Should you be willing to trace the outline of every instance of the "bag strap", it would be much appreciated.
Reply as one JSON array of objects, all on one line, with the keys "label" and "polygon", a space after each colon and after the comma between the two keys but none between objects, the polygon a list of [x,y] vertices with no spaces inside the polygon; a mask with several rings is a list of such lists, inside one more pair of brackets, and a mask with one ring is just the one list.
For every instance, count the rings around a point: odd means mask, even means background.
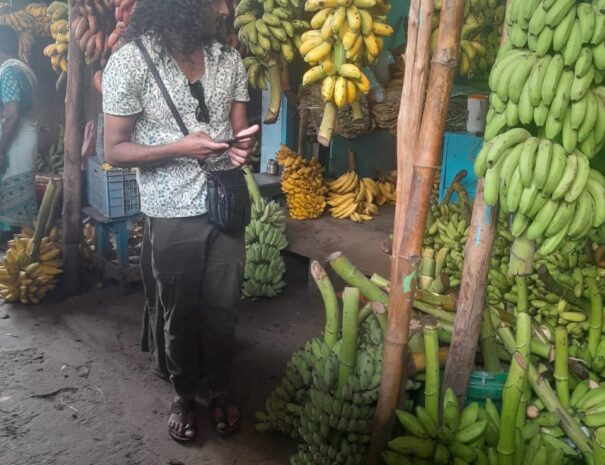
[{"label": "bag strap", "polygon": [[189,135],[189,132],[168,91],[147,49],[139,38],[134,41],[141,52],[158,86],[180,129],[185,136]]}]

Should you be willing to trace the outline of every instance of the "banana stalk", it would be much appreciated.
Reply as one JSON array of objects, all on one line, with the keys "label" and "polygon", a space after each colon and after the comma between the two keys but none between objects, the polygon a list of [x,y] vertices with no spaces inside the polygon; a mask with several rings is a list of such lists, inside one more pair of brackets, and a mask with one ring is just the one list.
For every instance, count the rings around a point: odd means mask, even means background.
[{"label": "banana stalk", "polygon": [[282,91],[281,75],[279,63],[277,60],[272,60],[267,67],[267,78],[270,84],[270,99],[268,108],[264,123],[267,124],[274,124],[278,119],[280,111],[283,92]]},{"label": "banana stalk", "polygon": [[357,337],[359,325],[359,300],[360,296],[358,288],[346,287],[343,292],[343,329],[342,340],[340,349],[339,362],[338,389],[341,390],[348,382],[350,374],[354,372],[357,354]]},{"label": "banana stalk", "polygon": [[254,204],[261,198],[261,194],[258,185],[254,179],[253,174],[249,166],[243,167],[247,187],[252,201]]},{"label": "banana stalk", "polygon": [[449,322],[453,324],[455,320],[455,314],[450,312],[443,311],[439,307],[435,306],[419,301],[414,301],[413,306],[414,308],[432,316],[441,321]]},{"label": "banana stalk", "polygon": [[588,348],[593,358],[596,354],[598,345],[601,339],[603,311],[603,300],[596,281],[593,277],[586,277],[585,279],[590,297],[590,303],[591,307],[590,316],[590,323],[588,335]]},{"label": "banana stalk", "polygon": [[324,146],[329,146],[333,133],[336,122],[337,116],[337,107],[333,102],[328,102],[325,106],[320,127],[318,134],[318,141]]},{"label": "banana stalk", "polygon": [[503,393],[503,405],[500,426],[500,434],[497,448],[500,460],[499,465],[514,465],[516,422],[521,398],[525,389],[531,342],[531,318],[529,314],[519,311],[517,317],[517,329],[516,346],[511,363],[508,376]]},{"label": "banana stalk", "polygon": [[425,407],[437,425],[439,422],[439,402],[440,382],[439,347],[437,327],[433,326],[425,326],[423,329],[425,350],[426,364],[425,402]]},{"label": "banana stalk", "polygon": [[360,292],[368,301],[379,302],[388,308],[389,303],[389,297],[383,290],[369,279],[362,273],[340,252],[336,252],[329,256],[327,260],[330,265],[339,276],[350,286],[358,288]]},{"label": "banana stalk", "polygon": [[371,303],[368,303],[360,310],[359,315],[359,323],[360,325],[364,322],[371,316],[372,316],[373,312]]},{"label": "banana stalk", "polygon": [[555,351],[554,374],[557,396],[562,404],[566,409],[570,409],[569,380],[568,351],[568,338],[567,329],[564,327],[557,327],[555,330]]},{"label": "banana stalk", "polygon": [[[583,454],[588,464],[593,464],[592,455],[592,450],[587,437],[573,418],[563,406],[547,380],[542,378],[535,365],[531,361],[528,365],[528,378],[533,390],[548,411],[555,413],[559,416],[561,422],[560,426],[566,434]],[[509,327],[501,322],[497,326],[497,330],[501,340],[509,352],[513,353],[515,350],[515,344],[513,335]],[[498,317],[492,313],[496,321]]]},{"label": "banana stalk", "polygon": [[509,273],[512,275],[528,275],[533,273],[533,259],[536,245],[535,242],[528,239],[524,236],[518,236],[514,241],[511,247],[510,254]]},{"label": "banana stalk", "polygon": [[502,368],[497,348],[498,346],[495,331],[489,319],[489,314],[484,311],[482,326],[480,336],[480,345],[484,368],[488,372],[501,372]]},{"label": "banana stalk", "polygon": [[311,262],[311,274],[322,296],[324,302],[326,319],[324,329],[324,340],[327,346],[331,349],[338,342],[339,322],[339,307],[336,293],[330,280],[324,268],[316,261]]},{"label": "banana stalk", "polygon": [[33,247],[30,256],[32,261],[37,261],[39,257],[40,247],[51,212],[54,203],[54,199],[57,191],[57,186],[54,179],[51,178],[46,189],[38,214],[37,219],[36,226],[32,241]]}]

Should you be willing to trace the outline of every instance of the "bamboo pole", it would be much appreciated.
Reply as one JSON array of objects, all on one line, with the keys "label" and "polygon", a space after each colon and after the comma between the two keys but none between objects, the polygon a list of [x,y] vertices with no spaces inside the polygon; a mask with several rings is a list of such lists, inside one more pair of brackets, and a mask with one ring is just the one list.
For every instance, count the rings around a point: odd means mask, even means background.
[{"label": "bamboo pole", "polygon": [[[398,179],[391,276],[391,286],[388,328],[385,340],[382,375],[378,402],[374,418],[367,464],[374,465],[379,464],[380,454],[387,442],[393,423],[393,413],[399,402],[401,385],[406,383],[407,373],[406,369],[408,332],[416,289],[417,267],[420,259],[434,176],[439,162],[449,99],[459,51],[461,27],[464,13],[464,0],[454,0],[444,3],[440,20],[438,41],[432,62],[429,84],[425,102],[424,93],[430,45],[430,27],[433,10],[432,0],[412,1],[409,17],[408,42],[400,118],[398,122]],[[422,122],[418,130],[418,121]]]},{"label": "bamboo pole", "polygon": [[[80,272],[79,249],[81,230],[80,216],[81,202],[81,157],[83,110],[83,97],[82,86],[84,61],[82,52],[72,30],[70,37],[68,56],[68,69],[64,145],[65,151],[64,155],[63,222],[64,229],[63,236],[64,246],[63,250],[64,270],[63,286],[66,295],[76,295],[79,291],[79,276]],[[71,24],[80,14],[77,6],[71,6],[69,14]]]},{"label": "bamboo pole", "polygon": [[[475,354],[481,330],[485,302],[486,282],[497,227],[498,207],[490,208],[483,199],[484,179],[479,179],[472,211],[470,233],[465,248],[465,257],[460,288],[455,327],[443,379],[443,393],[448,388],[452,389],[461,401],[467,390],[471,372],[474,365]],[[503,24],[502,44],[507,36],[507,21]],[[512,0],[507,0],[507,10],[510,6]]]}]

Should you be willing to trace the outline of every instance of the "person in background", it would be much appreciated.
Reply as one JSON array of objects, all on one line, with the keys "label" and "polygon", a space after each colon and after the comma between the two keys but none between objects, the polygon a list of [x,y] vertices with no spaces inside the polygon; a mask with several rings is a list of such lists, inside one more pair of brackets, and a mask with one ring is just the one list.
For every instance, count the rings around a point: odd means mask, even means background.
[{"label": "person in background", "polygon": [[[208,223],[206,201],[206,175],[208,171],[239,168],[247,162],[251,149],[250,139],[232,145],[220,142],[234,136],[253,137],[259,126],[248,127],[245,102],[249,100],[246,73],[240,54],[224,43],[224,22],[229,13],[228,0],[140,0],[131,20],[126,43],[110,59],[103,76],[104,137],[106,162],[118,167],[136,167],[142,210],[146,219],[141,265],[146,296],[144,323],[144,348],[151,352],[156,372],[167,372],[175,392],[168,423],[169,435],[178,442],[191,442],[197,435],[195,407],[196,386],[203,372],[208,378],[210,422],[215,432],[223,438],[238,432],[241,417],[238,406],[227,392],[245,258],[244,231],[227,234]],[[184,137],[137,43],[139,39],[147,50],[190,134]]]},{"label": "person in background", "polygon": [[38,132],[36,122],[33,115],[35,90],[37,85],[35,74],[26,64],[18,59],[18,34],[9,26],[0,26],[0,208],[0,229],[3,241],[11,237],[15,229],[25,227],[32,227],[36,214],[37,208],[35,190],[35,165],[37,153]]}]

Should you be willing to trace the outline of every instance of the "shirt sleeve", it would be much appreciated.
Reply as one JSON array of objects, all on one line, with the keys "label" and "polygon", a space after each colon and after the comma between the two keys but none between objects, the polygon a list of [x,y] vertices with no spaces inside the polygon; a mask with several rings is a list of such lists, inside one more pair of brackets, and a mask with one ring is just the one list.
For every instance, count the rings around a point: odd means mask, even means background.
[{"label": "shirt sleeve", "polygon": [[139,51],[134,44],[130,43],[123,47],[111,57],[104,71],[103,78],[103,111],[108,114],[118,116],[131,116],[142,112],[143,108],[142,99],[142,95],[146,66]]},{"label": "shirt sleeve", "polygon": [[249,94],[247,74],[243,61],[239,53],[235,51],[236,57],[235,56],[236,64],[236,70],[235,87],[234,100],[238,102],[248,102],[250,99]]},{"label": "shirt sleeve", "polygon": [[2,75],[0,79],[0,103],[5,104],[12,102],[22,102],[24,99],[24,91],[21,84],[19,73],[17,70],[7,69]]}]

